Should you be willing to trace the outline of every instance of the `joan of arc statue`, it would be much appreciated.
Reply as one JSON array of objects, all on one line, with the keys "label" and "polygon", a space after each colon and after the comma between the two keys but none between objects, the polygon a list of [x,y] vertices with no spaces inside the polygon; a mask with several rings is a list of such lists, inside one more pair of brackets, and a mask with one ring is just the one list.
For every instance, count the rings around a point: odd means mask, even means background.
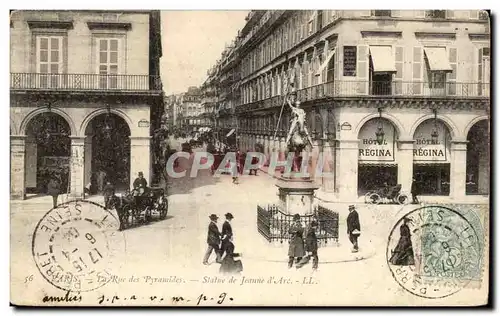
[{"label": "joan of arc statue", "polygon": [[300,102],[296,101],[294,107],[291,103],[290,100],[286,100],[291,110],[293,115],[291,121],[290,129],[287,136],[286,144],[291,145],[294,147],[301,147],[307,145],[303,142],[305,137],[311,146],[313,146],[313,142],[311,138],[305,125],[306,115],[304,110],[300,106]]}]

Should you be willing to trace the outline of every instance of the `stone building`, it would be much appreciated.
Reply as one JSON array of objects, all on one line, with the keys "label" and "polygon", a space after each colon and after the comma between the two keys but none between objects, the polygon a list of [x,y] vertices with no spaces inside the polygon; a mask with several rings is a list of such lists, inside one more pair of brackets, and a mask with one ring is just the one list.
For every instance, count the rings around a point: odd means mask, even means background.
[{"label": "stone building", "polygon": [[423,195],[440,195],[461,201],[468,194],[489,194],[490,148],[489,132],[490,110],[490,47],[489,18],[487,12],[479,11],[418,10],[414,11],[385,10],[349,11],[320,10],[284,11],[251,11],[240,34],[241,40],[236,47],[241,75],[240,86],[241,97],[237,110],[241,150],[254,149],[257,143],[263,145],[266,154],[286,151],[284,141],[290,121],[290,111],[286,105],[278,124],[287,82],[293,80],[298,99],[307,114],[307,126],[314,140],[313,156],[310,168],[315,171],[318,153],[323,153],[323,171],[335,174],[330,178],[321,178],[322,194],[343,201],[355,201],[369,190],[379,188],[385,184],[401,184],[404,191],[409,192],[413,178],[419,184]]},{"label": "stone building", "polygon": [[74,196],[81,196],[85,185],[92,181],[97,172],[105,171],[108,179],[119,189],[128,189],[140,170],[149,183],[152,177],[151,140],[152,131],[159,126],[163,110],[163,97],[159,66],[161,54],[161,24],[159,11],[109,11],[87,10],[83,11],[14,11],[11,16],[10,35],[10,74],[11,194],[12,198],[25,198],[27,193],[44,193],[50,174],[59,177],[62,182],[64,192],[68,191]]}]

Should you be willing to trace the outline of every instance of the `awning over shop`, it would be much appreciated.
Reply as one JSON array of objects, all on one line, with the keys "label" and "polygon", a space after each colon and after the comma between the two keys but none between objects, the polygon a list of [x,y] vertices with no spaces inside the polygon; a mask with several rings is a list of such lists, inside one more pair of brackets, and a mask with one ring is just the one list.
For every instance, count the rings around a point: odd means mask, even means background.
[{"label": "awning over shop", "polygon": [[424,49],[429,65],[430,71],[442,71],[451,72],[452,70],[447,57],[446,47],[425,47]]},{"label": "awning over shop", "polygon": [[373,67],[373,72],[396,72],[395,61],[391,46],[370,46],[370,54],[372,59]]}]

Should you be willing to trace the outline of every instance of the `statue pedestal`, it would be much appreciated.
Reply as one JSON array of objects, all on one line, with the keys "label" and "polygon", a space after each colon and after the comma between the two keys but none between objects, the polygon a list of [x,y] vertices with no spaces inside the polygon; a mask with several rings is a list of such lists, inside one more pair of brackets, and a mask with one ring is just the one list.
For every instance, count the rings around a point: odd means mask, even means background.
[{"label": "statue pedestal", "polygon": [[285,213],[290,214],[311,215],[314,211],[313,207],[314,191],[320,187],[314,183],[312,179],[308,178],[302,178],[286,177],[282,176],[278,181],[276,185],[279,190],[280,207]]}]

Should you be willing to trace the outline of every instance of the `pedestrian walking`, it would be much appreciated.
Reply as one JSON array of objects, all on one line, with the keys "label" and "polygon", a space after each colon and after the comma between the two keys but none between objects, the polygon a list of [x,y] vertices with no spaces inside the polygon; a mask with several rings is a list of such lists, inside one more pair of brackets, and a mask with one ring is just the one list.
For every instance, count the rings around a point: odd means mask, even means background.
[{"label": "pedestrian walking", "polygon": [[419,189],[419,185],[415,179],[413,179],[411,187],[412,203],[413,204],[419,204],[418,195],[420,194]]},{"label": "pedestrian walking", "polygon": [[56,176],[55,175],[51,175],[51,177],[48,183],[47,188],[47,194],[51,196],[52,196],[53,202],[53,208],[56,208],[57,206],[58,195],[60,194],[60,183]]},{"label": "pedestrian walking", "polygon": [[358,239],[360,235],[360,227],[359,216],[356,210],[354,205],[349,205],[349,214],[347,218],[347,233],[349,237],[350,242],[354,245],[353,246],[352,252],[359,252]]},{"label": "pedestrian walking", "polygon": [[111,184],[108,180],[104,188],[104,194],[105,208],[108,209],[110,205],[111,198],[114,196],[115,192],[115,187]]},{"label": "pedestrian walking", "polygon": [[412,246],[411,236],[410,229],[407,223],[413,221],[409,218],[405,217],[403,220],[403,224],[400,227],[400,238],[397,245],[392,252],[391,258],[389,260],[391,264],[395,265],[404,266],[415,265],[414,252]]},{"label": "pedestrian walking", "polygon": [[234,251],[235,247],[233,243],[229,241],[226,247],[226,251],[221,261],[221,266],[219,270],[220,273],[225,274],[235,274],[243,271],[243,267],[242,262],[241,260],[234,260],[234,258],[241,258],[243,254],[239,253],[235,253]]},{"label": "pedestrian walking", "polygon": [[238,179],[238,166],[237,162],[233,161],[230,161],[230,164],[232,176],[232,183],[235,184],[239,184]]},{"label": "pedestrian walking", "polygon": [[293,265],[294,260],[296,257],[296,263],[299,263],[305,254],[304,245],[303,234],[304,230],[300,222],[300,215],[296,213],[293,217],[293,222],[289,229],[290,239],[289,249],[288,254],[289,259],[288,266],[290,269]]},{"label": "pedestrian walking", "polygon": [[218,228],[217,224],[218,216],[212,213],[209,217],[211,221],[208,227],[208,232],[207,241],[208,247],[203,259],[203,264],[208,266],[208,260],[212,252],[215,251],[216,257],[216,262],[219,263],[221,262],[220,244],[221,240],[221,235]]},{"label": "pedestrian walking", "polygon": [[232,229],[231,222],[234,217],[231,213],[224,214],[226,219],[222,226],[222,230],[221,234],[222,236],[221,246],[221,250],[220,252],[221,256],[224,255],[224,252],[227,251],[227,247],[233,240],[233,234]]}]

